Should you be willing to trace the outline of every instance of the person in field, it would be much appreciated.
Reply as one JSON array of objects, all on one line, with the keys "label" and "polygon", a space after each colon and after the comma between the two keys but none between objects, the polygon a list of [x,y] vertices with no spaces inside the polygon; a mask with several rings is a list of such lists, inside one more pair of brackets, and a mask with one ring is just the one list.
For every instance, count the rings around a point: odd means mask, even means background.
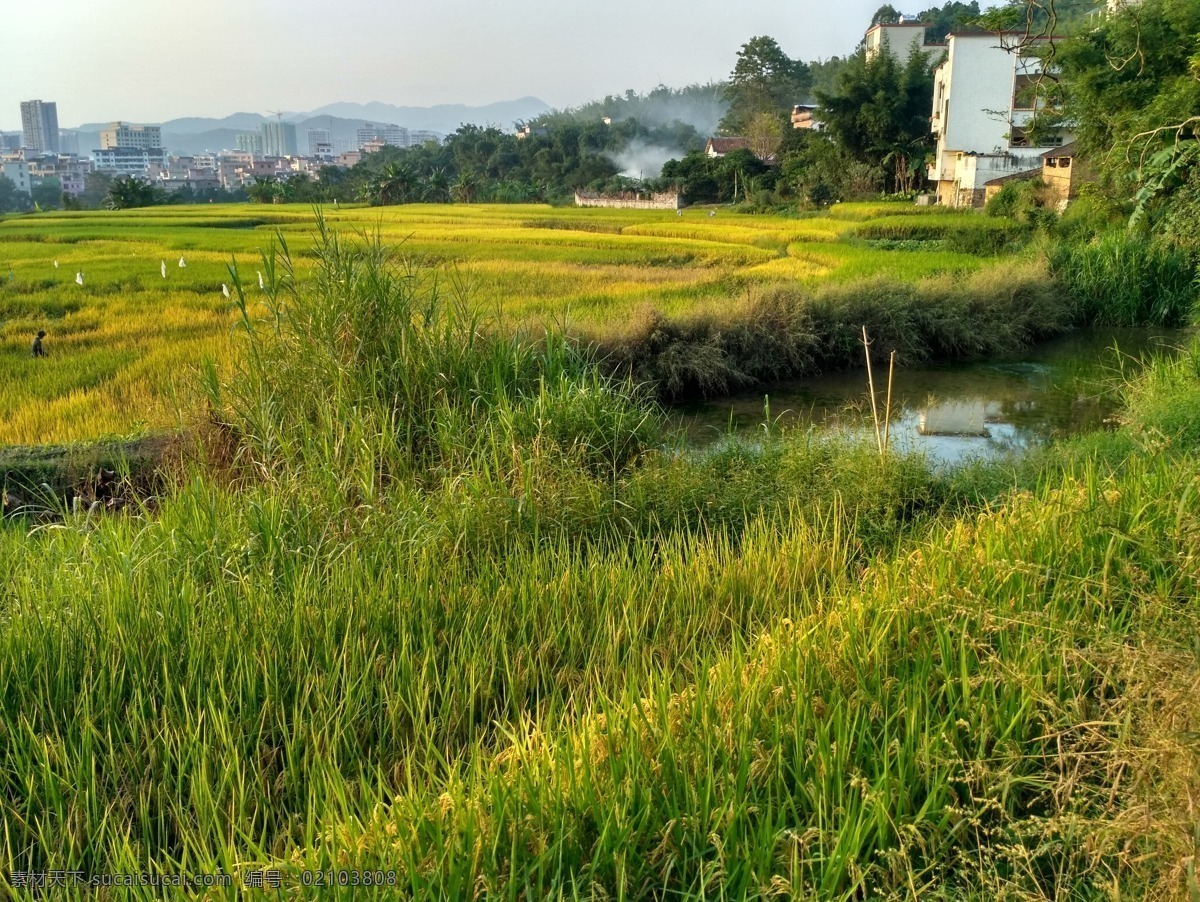
[{"label": "person in field", "polygon": [[43,339],[47,333],[43,330],[39,330],[37,333],[32,345],[31,353],[34,358],[42,358],[47,356],[47,352],[43,346]]}]

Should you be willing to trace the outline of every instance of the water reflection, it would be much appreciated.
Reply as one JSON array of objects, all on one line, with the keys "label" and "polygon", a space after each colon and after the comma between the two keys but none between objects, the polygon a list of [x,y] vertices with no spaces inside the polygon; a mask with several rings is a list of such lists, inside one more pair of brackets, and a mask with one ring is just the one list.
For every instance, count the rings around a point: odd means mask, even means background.
[{"label": "water reflection", "polygon": [[[1149,354],[1173,354],[1187,342],[1188,334],[1177,330],[1124,330],[1083,332],[1029,349],[1017,357],[965,364],[915,368],[897,367],[893,386],[890,443],[895,449],[921,451],[936,461],[953,461],[1026,449],[1057,437],[1111,427],[1118,402],[1114,388],[1123,373],[1128,376]],[[677,407],[690,443],[707,446],[732,433],[750,435],[767,423],[874,434],[864,370],[814,377],[781,385],[766,393],[747,394]],[[884,390],[877,397],[882,413]]]}]

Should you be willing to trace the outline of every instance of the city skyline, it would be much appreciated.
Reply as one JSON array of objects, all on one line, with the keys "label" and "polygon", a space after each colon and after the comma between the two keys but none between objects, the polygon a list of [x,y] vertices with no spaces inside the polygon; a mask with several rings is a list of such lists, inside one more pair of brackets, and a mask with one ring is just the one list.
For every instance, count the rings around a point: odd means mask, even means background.
[{"label": "city skyline", "polygon": [[[522,0],[516,5],[487,0],[456,0],[430,7],[379,8],[362,0],[344,0],[336,17],[318,0],[296,0],[284,9],[265,0],[215,0],[202,13],[146,0],[122,0],[117,11],[80,0],[61,0],[63,29],[46,29],[37,9],[21,5],[7,13],[0,49],[10,75],[0,83],[0,131],[19,130],[19,102],[39,97],[58,102],[60,128],[107,122],[158,123],[181,117],[221,118],[237,112],[310,111],[334,102],[375,102],[424,107],[454,102],[475,106],[533,96],[556,108],[572,107],[628,89],[646,92],[661,83],[675,87],[724,79],[735,64],[738,47],[756,34],[770,34],[791,57],[810,60],[853,52],[880,0],[847,0],[833,9],[811,0],[797,4],[768,0],[751,0],[733,5],[707,0],[666,0],[653,6],[622,1],[579,9],[553,0]],[[133,47],[137,52],[111,53],[112,46]]]}]

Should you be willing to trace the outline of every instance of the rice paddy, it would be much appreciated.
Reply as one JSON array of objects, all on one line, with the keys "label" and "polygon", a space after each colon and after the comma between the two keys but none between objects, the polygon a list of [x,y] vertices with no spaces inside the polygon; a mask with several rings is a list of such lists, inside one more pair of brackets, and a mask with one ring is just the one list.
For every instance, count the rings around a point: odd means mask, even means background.
[{"label": "rice paddy", "polygon": [[[203,898],[460,898],[1183,899],[1197,892],[1200,782],[1200,554],[1200,345],[1153,365],[1123,391],[1123,427],[1005,461],[949,470],[861,445],[779,430],[698,455],[677,453],[668,425],[642,387],[609,376],[563,335],[480,328],[487,313],[440,262],[404,267],[381,242],[356,242],[328,227],[264,267],[264,286],[220,366],[205,368],[194,389],[208,410],[154,493],[121,509],[74,505],[0,520],[0,895],[43,899],[31,875],[80,874],[63,895],[109,898],[82,885],[104,874],[227,877]],[[1039,263],[1016,267],[842,284],[833,265],[811,297],[791,283],[768,282],[760,301],[779,311],[796,291],[831,320],[870,321],[880,340],[945,352],[1031,335],[1065,312],[1048,306]],[[217,252],[177,247],[198,279],[191,295],[227,335],[234,315],[203,280],[218,275]],[[567,233],[537,253],[597,253],[582,237],[619,232],[503,225],[506,233]],[[738,261],[743,281],[758,245],[704,240]],[[977,336],[971,309],[986,305],[999,338]],[[158,900],[172,891],[146,883],[110,897]],[[608,261],[606,273],[686,267]],[[488,299],[519,320],[523,297]],[[799,345],[792,348],[841,360],[838,348]],[[127,310],[153,337],[156,318]],[[496,243],[520,258],[528,245]]]},{"label": "rice paddy", "polygon": [[[233,288],[228,267],[236,264],[250,302],[257,300],[261,255],[282,234],[301,273],[310,268],[315,216],[307,206],[213,205],[120,211],[48,213],[0,220],[0,445],[75,441],[168,428],[195,407],[196,370],[203,358],[228,362],[235,299],[222,293],[222,284]],[[759,290],[780,283],[819,284],[880,274],[903,280],[975,270],[984,264],[977,256],[940,250],[881,250],[856,241],[855,234],[878,218],[948,222],[944,214],[913,215],[907,206],[842,205],[827,215],[792,219],[690,210],[685,213],[515,206],[420,205],[385,208],[347,207],[322,211],[332,227],[371,234],[470,294],[472,303],[504,328],[544,324],[603,343],[624,335],[631,321],[652,311],[672,319],[725,313]],[[31,361],[28,348],[36,330],[46,328],[48,359]]]}]

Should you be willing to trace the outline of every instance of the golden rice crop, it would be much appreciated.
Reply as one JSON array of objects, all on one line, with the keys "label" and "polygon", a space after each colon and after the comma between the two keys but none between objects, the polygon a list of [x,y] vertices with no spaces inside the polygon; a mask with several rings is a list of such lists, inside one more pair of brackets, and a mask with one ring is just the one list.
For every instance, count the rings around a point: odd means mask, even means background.
[{"label": "golden rice crop", "polygon": [[[235,261],[251,301],[256,296],[260,255],[279,234],[287,241],[301,271],[310,265],[314,212],[305,206],[247,205],[166,206],[130,211],[51,212],[0,221],[0,444],[70,441],[168,426],[191,372],[204,356],[225,357],[233,314],[221,284],[233,287],[228,265]],[[894,205],[839,205],[831,217],[799,218],[721,213],[558,208],[541,205],[417,205],[383,208],[348,206],[325,211],[330,224],[342,230],[377,234],[398,253],[434,267],[445,279],[469,284],[472,302],[510,327],[525,323],[559,324],[591,335],[620,334],[638,311],[653,309],[671,317],[740,304],[746,285],[851,276],[883,270],[907,279],[942,271],[977,268],[976,257],[928,251],[885,251],[840,241],[859,222],[904,211]],[[47,329],[48,359],[31,361],[28,347],[37,329]]]}]

